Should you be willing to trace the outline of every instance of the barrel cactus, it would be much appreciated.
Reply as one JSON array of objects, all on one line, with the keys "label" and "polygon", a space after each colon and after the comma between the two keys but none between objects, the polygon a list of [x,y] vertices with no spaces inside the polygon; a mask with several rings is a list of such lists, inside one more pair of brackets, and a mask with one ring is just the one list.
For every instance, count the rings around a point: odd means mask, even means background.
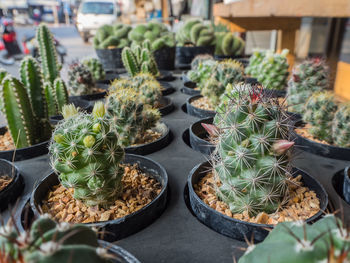
[{"label": "barrel cactus", "polygon": [[309,133],[318,139],[323,140],[329,143],[332,143],[332,121],[337,110],[338,106],[333,93],[329,91],[319,92],[312,95],[308,100],[304,108],[303,120],[311,125]]},{"label": "barrel cactus", "polygon": [[288,107],[289,111],[299,113],[303,113],[303,107],[307,100],[313,93],[318,92],[325,90],[329,87],[329,71],[328,67],[325,62],[319,59],[310,59],[305,61],[297,66],[293,68],[292,76],[288,83],[287,98]]},{"label": "barrel cactus", "polygon": [[196,19],[190,19],[183,24],[176,33],[176,40],[178,46],[208,46],[215,45],[215,36],[213,27],[210,25],[205,25],[202,20]]},{"label": "barrel cactus", "polygon": [[34,221],[29,230],[23,233],[20,233],[17,226],[13,224],[11,219],[7,225],[0,227],[0,254],[1,262],[9,262],[7,263],[22,262],[44,263],[51,262],[66,262],[105,263],[110,263],[110,256],[104,248],[100,248],[98,242],[97,235],[90,227],[83,225],[70,225],[67,223],[56,224],[46,213]]},{"label": "barrel cactus", "polygon": [[99,28],[96,33],[96,34],[93,39],[94,48],[97,49],[104,49],[123,48],[130,45],[132,43],[131,42],[128,38],[128,34],[131,30],[131,26],[118,23],[119,24],[111,25],[104,25]]},{"label": "barrel cactus", "polygon": [[78,61],[77,61],[70,64],[69,69],[68,76],[69,78],[68,83],[68,87],[70,95],[75,96],[77,96],[91,94],[94,92],[95,84],[95,82],[92,74],[88,67]]},{"label": "barrel cactus", "polygon": [[269,234],[264,241],[258,244],[250,244],[244,255],[239,259],[238,263],[300,263],[298,262],[311,263],[327,262],[330,263],[341,262],[345,263],[350,261],[349,229],[338,218],[333,215],[327,215],[318,221],[312,224],[308,224],[304,222],[284,222],[277,225]]},{"label": "barrel cactus", "polygon": [[225,109],[218,117],[220,132],[215,152],[212,157],[214,175],[220,180],[221,184],[216,190],[218,197],[228,205],[233,214],[247,212],[251,217],[261,212],[270,213],[274,212],[288,199],[288,188],[287,183],[290,172],[288,149],[295,143],[288,141],[288,117],[282,106],[278,104],[278,100],[261,96],[260,91],[250,86],[249,90],[237,91],[236,96],[232,97]]},{"label": "barrel cactus", "polygon": [[265,56],[266,51],[264,50],[258,49],[254,49],[253,53],[250,58],[249,60],[249,64],[245,69],[245,73],[249,76],[256,78],[258,76],[259,72],[259,68]]},{"label": "barrel cactus", "polygon": [[107,207],[115,202],[122,190],[122,185],[121,180],[124,172],[119,162],[124,158],[124,150],[119,144],[118,139],[118,135],[105,113],[105,108],[103,102],[97,102],[94,106],[92,114],[81,113],[72,105],[68,105],[63,108],[63,114],[64,120],[58,124],[53,134],[49,149],[52,168],[58,173],[61,184],[65,187],[74,189],[73,197],[89,206],[96,206]]},{"label": "barrel cactus", "polygon": [[104,80],[105,78],[105,72],[102,65],[98,59],[94,58],[89,58],[91,59],[87,59],[83,60],[83,64],[89,69],[95,81]]},{"label": "barrel cactus", "polygon": [[245,43],[243,39],[230,32],[216,32],[215,34],[216,40],[215,55],[233,56],[237,56],[241,55],[244,51],[245,45]]},{"label": "barrel cactus", "polygon": [[348,103],[344,103],[340,104],[338,109],[336,112],[332,121],[332,131],[333,143],[338,146],[340,147],[344,147],[349,148],[350,146],[350,104]]}]

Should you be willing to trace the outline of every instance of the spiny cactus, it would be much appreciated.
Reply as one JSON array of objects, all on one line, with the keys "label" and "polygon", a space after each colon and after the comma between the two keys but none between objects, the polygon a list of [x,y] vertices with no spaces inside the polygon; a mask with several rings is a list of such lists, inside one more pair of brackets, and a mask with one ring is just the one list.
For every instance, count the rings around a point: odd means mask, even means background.
[{"label": "spiny cactus", "polygon": [[0,69],[0,85],[2,81],[6,76],[7,74],[7,71],[5,69],[1,68]]},{"label": "spiny cactus", "polygon": [[72,225],[65,223],[58,224],[51,219],[46,213],[32,223],[31,229],[23,233],[19,233],[18,227],[11,222],[4,226],[0,227],[0,254],[1,262],[15,263],[16,262],[34,262],[39,263],[57,262],[62,262],[110,263],[110,256],[105,249],[99,247],[96,233],[92,229],[87,226],[78,224]]},{"label": "spiny cactus", "polygon": [[49,82],[45,82],[43,85],[44,92],[48,110],[48,115],[50,116],[54,116],[58,114],[60,112],[58,108],[57,99],[56,95],[54,91],[53,85]]},{"label": "spiny cactus", "polygon": [[234,60],[224,60],[218,63],[211,74],[210,78],[203,81],[200,87],[201,93],[204,96],[208,97],[213,106],[217,106],[220,101],[220,97],[225,91],[226,86],[229,84],[235,84],[239,82],[243,81],[244,69],[242,65],[238,62]]},{"label": "spiny cactus", "polygon": [[189,45],[196,46],[206,46],[215,45],[215,36],[213,27],[210,25],[205,25],[202,20],[196,19],[190,19],[184,23],[176,33],[176,40],[178,46],[185,46]]},{"label": "spiny cactus", "polygon": [[123,48],[130,45],[131,41],[128,38],[128,34],[131,29],[131,26],[122,24],[116,24],[114,25],[104,25],[99,28],[96,33],[96,34],[93,39],[94,48],[97,49],[104,49]]},{"label": "spiny cactus", "polygon": [[212,55],[208,54],[201,54],[194,57],[194,58],[191,63],[191,70],[196,70],[199,66],[199,65],[205,61],[210,60],[214,60],[214,57]]},{"label": "spiny cactus", "polygon": [[196,69],[191,69],[191,70],[187,72],[187,75],[190,80],[196,83],[200,86],[204,86],[205,81],[211,76],[213,69],[217,66],[217,62],[215,60],[211,59],[207,59],[200,62],[199,63],[195,68]]},{"label": "spiny cactus", "polygon": [[104,80],[105,78],[105,72],[102,65],[98,59],[94,58],[89,58],[91,59],[87,59],[83,60],[83,64],[88,67],[95,81]]},{"label": "spiny cactus", "polygon": [[329,87],[329,71],[328,67],[325,62],[319,59],[310,59],[305,61],[297,66],[293,68],[292,76],[288,82],[287,99],[288,107],[289,111],[299,113],[303,113],[303,107],[307,100],[313,93],[323,91]]},{"label": "spiny cactus", "polygon": [[306,104],[304,109],[303,120],[311,125],[311,127],[308,132],[320,140],[323,140],[329,143],[332,143],[332,121],[337,110],[338,106],[333,93],[325,91],[326,92],[319,92],[312,95],[308,100]]},{"label": "spiny cactus", "polygon": [[116,130],[119,136],[119,141],[121,145],[125,147],[134,144],[139,136],[143,135],[147,129],[154,127],[160,118],[160,114],[158,110],[151,108],[140,101],[139,94],[137,91],[130,87],[128,88],[124,88],[112,93],[111,92],[107,98],[106,105],[107,114]]},{"label": "spiny cactus", "polygon": [[142,47],[139,45],[135,45],[131,48],[127,47],[123,49],[122,54],[122,58],[123,64],[129,75],[132,77],[141,72],[144,73],[149,73],[155,76],[159,75],[159,73],[156,62],[152,53],[150,50],[150,43],[148,40],[143,42]]},{"label": "spiny cactus", "polygon": [[271,213],[276,211],[288,197],[287,179],[290,174],[289,160],[287,151],[294,143],[288,141],[288,117],[277,100],[261,96],[260,91],[252,87],[247,91],[238,91],[230,100],[222,114],[218,113],[220,132],[215,152],[212,156],[215,176],[220,180],[221,186],[216,189],[218,197],[228,205],[233,214],[246,212],[253,216],[260,212]]},{"label": "spiny cactus", "polygon": [[313,224],[308,224],[304,222],[286,222],[278,224],[269,234],[264,241],[258,244],[250,244],[245,253],[240,259],[238,263],[297,263],[301,262],[310,263],[317,263],[321,262],[328,263],[340,262],[345,263],[350,261],[350,246],[349,239],[350,233],[348,228],[337,218],[333,215],[327,215]]},{"label": "spiny cactus", "polygon": [[105,113],[105,108],[103,102],[97,102],[94,106],[92,114],[78,113],[77,109],[72,105],[67,105],[63,107],[63,112],[64,120],[58,124],[53,134],[49,149],[52,168],[58,173],[61,184],[65,187],[74,189],[73,197],[89,206],[96,206],[107,207],[112,204],[118,197],[122,189],[122,185],[121,181],[124,171],[120,164],[124,156],[124,150],[119,145],[117,133]]},{"label": "spiny cactus", "polygon": [[333,143],[338,146],[343,147],[349,148],[350,146],[350,104],[348,102],[340,104],[338,109],[336,112],[332,121],[332,131]]},{"label": "spiny cactus", "polygon": [[158,81],[150,74],[146,73],[140,73],[131,79],[131,80],[135,89],[139,92],[139,97],[142,102],[149,105],[154,106],[157,101],[161,98],[162,94],[162,87]]},{"label": "spiny cactus", "polygon": [[249,64],[245,69],[245,73],[250,76],[256,78],[259,74],[259,68],[265,56],[266,50],[255,49],[249,60]]},{"label": "spiny cactus", "polygon": [[75,96],[77,96],[91,94],[94,92],[95,84],[93,77],[88,67],[77,61],[72,63],[69,68],[68,77],[69,77],[68,86],[70,95]]},{"label": "spiny cactus", "polygon": [[240,55],[244,52],[245,44],[244,40],[230,32],[216,32],[215,34],[216,40],[215,55],[236,56]]},{"label": "spiny cactus", "polygon": [[38,28],[37,27],[36,39],[38,43],[38,47],[39,53],[41,59],[43,75],[45,80],[50,82],[53,84],[56,78],[60,77],[60,72],[61,66],[58,61],[56,49],[53,41],[53,37],[50,31],[45,24],[40,24]]},{"label": "spiny cactus", "polygon": [[54,82],[53,86],[53,90],[55,95],[58,112],[61,112],[64,105],[66,105],[68,102],[68,92],[66,86],[66,85],[62,79],[61,78],[57,78]]},{"label": "spiny cactus", "polygon": [[116,92],[121,89],[128,88],[133,86],[133,84],[131,80],[126,78],[122,78],[120,79],[116,79],[110,84],[109,88],[109,92]]}]

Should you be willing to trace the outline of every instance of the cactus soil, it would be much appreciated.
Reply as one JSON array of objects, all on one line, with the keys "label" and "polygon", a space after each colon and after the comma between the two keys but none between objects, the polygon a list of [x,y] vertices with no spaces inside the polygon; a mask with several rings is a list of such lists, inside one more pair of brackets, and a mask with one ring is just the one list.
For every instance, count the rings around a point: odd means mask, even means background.
[{"label": "cactus soil", "polygon": [[194,100],[190,103],[195,107],[203,110],[214,111],[214,109],[213,105],[212,105],[207,97],[201,97],[199,98]]},{"label": "cactus soil", "polygon": [[0,176],[0,191],[1,191],[11,183],[12,179],[12,178],[7,175],[4,175]]},{"label": "cactus soil", "polygon": [[0,151],[4,151],[13,150],[15,148],[13,142],[10,132],[7,129],[6,132],[2,135],[0,135]]}]

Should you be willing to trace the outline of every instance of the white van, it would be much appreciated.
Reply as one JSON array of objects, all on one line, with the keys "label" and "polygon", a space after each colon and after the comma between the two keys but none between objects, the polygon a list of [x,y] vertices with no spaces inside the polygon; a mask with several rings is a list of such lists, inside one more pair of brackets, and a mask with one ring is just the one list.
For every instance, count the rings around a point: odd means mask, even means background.
[{"label": "white van", "polygon": [[107,24],[111,24],[115,23],[117,19],[120,14],[120,10],[115,0],[84,0],[80,5],[78,10],[77,17],[76,25],[78,30],[84,41],[84,42],[88,42],[89,38],[95,35],[97,29],[101,26]]}]

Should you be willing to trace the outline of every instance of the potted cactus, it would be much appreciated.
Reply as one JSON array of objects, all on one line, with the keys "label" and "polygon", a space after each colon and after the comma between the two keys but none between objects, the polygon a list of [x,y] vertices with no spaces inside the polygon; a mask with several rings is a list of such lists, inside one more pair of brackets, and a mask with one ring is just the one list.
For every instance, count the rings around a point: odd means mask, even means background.
[{"label": "potted cactus", "polygon": [[129,46],[131,43],[128,38],[128,34],[132,28],[128,25],[120,24],[113,25],[105,25],[99,28],[94,36],[93,43],[97,56],[101,62],[105,71],[114,71],[118,69],[123,67],[121,59],[121,53],[123,48]]},{"label": "potted cactus", "polygon": [[[312,221],[319,217],[327,205],[327,194],[319,183],[303,171],[291,167],[289,150],[295,143],[288,141],[289,118],[283,109],[283,105],[279,105],[278,100],[262,95],[261,90],[246,86],[245,91],[240,88],[233,90],[225,107],[215,118],[214,122],[217,128],[217,143],[210,162],[203,163],[195,167],[191,172],[188,179],[189,194],[191,206],[193,211],[200,221],[222,234],[241,240],[253,238],[258,241],[263,240],[268,232],[261,227],[271,227],[278,222],[293,220],[303,220]],[[292,198],[301,186],[308,194],[297,200]],[[302,198],[304,207],[298,209],[293,206],[293,202],[301,202]],[[208,182],[213,190],[209,194],[204,190],[208,186]],[[288,217],[289,210],[294,212],[294,217]],[[216,205],[212,206],[214,199]]]},{"label": "potted cactus", "polygon": [[244,54],[245,43],[243,39],[235,35],[234,33],[230,32],[215,32],[216,41],[215,52],[215,59],[219,59],[220,60],[230,58],[235,58],[240,57]]},{"label": "potted cactus", "polygon": [[47,213],[33,222],[31,226],[27,231],[20,233],[17,226],[10,220],[7,225],[0,226],[0,257],[3,262],[19,262],[23,263],[38,262],[75,262],[114,263],[122,262],[139,263],[137,259],[129,253],[120,247],[97,239],[97,234],[90,228],[86,226],[77,224],[71,225],[64,223],[58,224],[50,218]]},{"label": "potted cactus", "polygon": [[84,65],[88,67],[96,84],[99,85],[109,85],[111,81],[112,81],[118,77],[118,74],[111,72],[106,73],[101,62],[98,59],[94,58],[84,58],[82,62]]},{"label": "potted cactus", "polygon": [[215,48],[215,41],[216,41],[213,27],[210,25],[205,25],[202,20],[196,19],[190,19],[185,22],[179,29],[176,33],[176,39],[177,43],[176,50],[176,56],[177,62],[180,67],[188,67],[195,56],[202,54],[208,54],[213,55]]},{"label": "potted cactus", "polygon": [[170,32],[165,25],[156,21],[152,21],[145,24],[140,24],[136,26],[129,32],[128,36],[130,40],[134,43],[141,45],[145,40],[149,40],[151,43],[150,47],[155,59],[157,65],[160,70],[173,70],[175,62],[175,40],[174,33]]},{"label": "potted cactus", "polygon": [[[85,223],[106,231],[104,239],[113,241],[127,236],[140,230],[155,220],[165,208],[167,195],[167,175],[165,170],[157,163],[145,157],[134,155],[124,155],[123,143],[118,135],[118,127],[112,123],[105,109],[105,105],[101,101],[95,103],[92,114],[81,113],[72,105],[66,105],[63,109],[64,120],[58,123],[52,136],[49,149],[52,169],[56,172],[51,173],[42,180],[33,191],[30,202],[34,215],[38,216],[42,212],[51,214],[58,222]],[[57,207],[56,202],[63,198],[68,199],[65,207]],[[139,205],[135,206],[135,198]],[[72,210],[68,206],[76,207]],[[142,180],[143,187],[139,186]]]}]

